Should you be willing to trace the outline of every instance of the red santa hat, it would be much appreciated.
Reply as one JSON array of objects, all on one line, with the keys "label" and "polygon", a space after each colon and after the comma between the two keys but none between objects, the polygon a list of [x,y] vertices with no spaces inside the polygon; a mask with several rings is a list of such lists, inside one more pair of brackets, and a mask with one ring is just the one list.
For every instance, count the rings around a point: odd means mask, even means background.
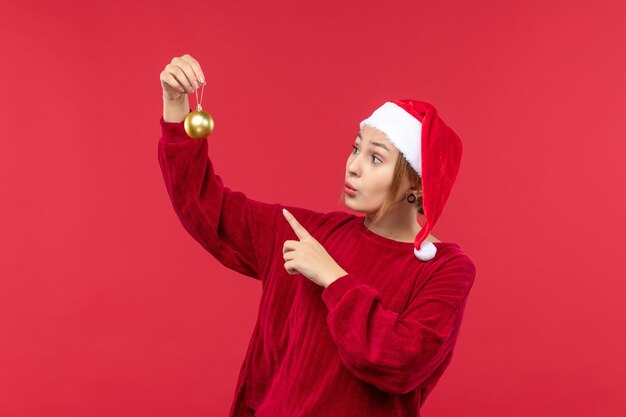
[{"label": "red santa hat", "polygon": [[368,118],[360,122],[360,129],[366,124],[383,132],[422,179],[422,204],[426,221],[414,239],[414,254],[420,260],[427,261],[435,257],[437,249],[433,243],[425,240],[442,212],[458,173],[462,152],[462,143],[459,137],[439,116],[434,106],[428,102],[409,99],[402,99],[386,102],[372,113]]}]

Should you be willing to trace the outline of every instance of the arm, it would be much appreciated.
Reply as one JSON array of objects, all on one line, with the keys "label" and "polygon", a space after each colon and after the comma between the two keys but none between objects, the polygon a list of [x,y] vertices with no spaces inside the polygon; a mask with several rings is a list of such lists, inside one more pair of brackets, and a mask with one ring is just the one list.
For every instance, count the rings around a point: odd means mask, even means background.
[{"label": "arm", "polygon": [[231,269],[259,280],[272,242],[271,237],[279,208],[279,204],[269,204],[249,199],[243,193],[231,190],[223,185],[220,176],[215,174],[212,163],[208,156],[208,139],[191,139],[186,134],[183,121],[188,111],[182,112],[178,110],[167,113],[164,103],[164,115],[180,121],[168,122],[161,116],[160,123],[162,132],[158,146],[158,158],[163,177],[173,208],[187,232],[221,263]]},{"label": "arm", "polygon": [[443,361],[453,348],[455,337],[461,322],[464,306],[475,276],[475,266],[467,256],[463,255],[450,260],[434,272],[428,283],[414,296],[406,310],[400,314],[382,307],[379,292],[370,286],[360,283],[357,277],[349,273],[330,284],[321,295],[329,310],[327,321],[331,334],[337,345],[342,362],[355,376],[389,393],[404,394],[420,386]]}]

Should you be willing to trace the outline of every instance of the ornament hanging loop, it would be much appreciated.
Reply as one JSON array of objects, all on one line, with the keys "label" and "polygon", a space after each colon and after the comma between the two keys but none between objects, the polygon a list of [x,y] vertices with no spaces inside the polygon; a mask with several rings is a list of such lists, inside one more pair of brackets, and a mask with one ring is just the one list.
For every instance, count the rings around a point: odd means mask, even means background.
[{"label": "ornament hanging loop", "polygon": [[202,85],[202,89],[199,101],[198,98],[198,89],[195,90],[196,95],[196,99],[197,107],[196,105],[197,110],[201,111],[202,109],[201,103],[202,103],[204,89],[205,85]]}]

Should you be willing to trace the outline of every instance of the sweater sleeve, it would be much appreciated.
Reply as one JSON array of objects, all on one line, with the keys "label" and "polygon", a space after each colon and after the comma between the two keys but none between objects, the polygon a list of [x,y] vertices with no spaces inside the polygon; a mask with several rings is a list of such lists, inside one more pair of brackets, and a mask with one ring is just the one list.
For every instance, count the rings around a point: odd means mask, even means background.
[{"label": "sweater sleeve", "polygon": [[208,155],[208,139],[192,139],[185,132],[184,123],[166,122],[160,117],[161,135],[158,146],[158,158],[166,188],[175,212],[186,231],[223,265],[231,269],[256,279],[260,279],[271,245],[271,235],[279,208],[279,204],[270,204],[250,199],[242,192],[234,191],[224,186],[221,177],[215,174],[213,165]]},{"label": "sweater sleeve", "polygon": [[342,363],[358,378],[390,393],[404,394],[418,388],[443,361],[453,348],[456,331],[460,325],[465,303],[475,277],[475,267],[470,258],[463,254],[449,260],[434,272],[427,283],[411,300],[406,310],[400,314],[382,307],[379,291],[374,288],[360,282],[358,277],[350,273],[334,281],[323,290],[322,298],[329,310],[327,321],[331,335],[337,345]]}]

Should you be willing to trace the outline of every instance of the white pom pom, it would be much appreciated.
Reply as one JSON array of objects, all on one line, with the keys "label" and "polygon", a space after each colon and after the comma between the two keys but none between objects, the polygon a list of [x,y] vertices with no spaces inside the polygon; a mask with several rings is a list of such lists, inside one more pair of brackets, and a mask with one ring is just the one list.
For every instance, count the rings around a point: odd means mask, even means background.
[{"label": "white pom pom", "polygon": [[414,247],[414,253],[417,258],[423,261],[427,261],[434,258],[437,250],[434,244],[431,242],[424,240],[420,246],[420,250]]}]

